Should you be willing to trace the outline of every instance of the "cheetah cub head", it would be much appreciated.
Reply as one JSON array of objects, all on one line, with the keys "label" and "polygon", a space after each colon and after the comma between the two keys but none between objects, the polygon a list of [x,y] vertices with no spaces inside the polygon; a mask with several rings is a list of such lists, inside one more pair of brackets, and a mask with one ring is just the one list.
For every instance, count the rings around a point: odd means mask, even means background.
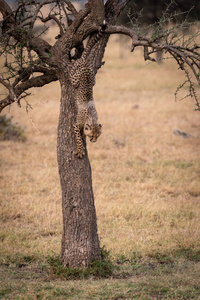
[{"label": "cheetah cub head", "polygon": [[101,134],[102,126],[101,124],[90,124],[86,123],[84,127],[84,134],[89,137],[90,141],[92,142],[96,142],[98,138]]}]

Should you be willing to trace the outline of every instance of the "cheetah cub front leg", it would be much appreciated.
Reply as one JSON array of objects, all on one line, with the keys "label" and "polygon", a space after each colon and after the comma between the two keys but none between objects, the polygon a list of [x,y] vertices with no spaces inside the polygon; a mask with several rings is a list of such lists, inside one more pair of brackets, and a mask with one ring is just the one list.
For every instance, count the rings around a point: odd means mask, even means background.
[{"label": "cheetah cub front leg", "polygon": [[83,143],[82,137],[79,127],[77,125],[73,125],[76,138],[76,151],[75,153],[78,158],[83,158],[81,157],[85,156],[85,149]]}]

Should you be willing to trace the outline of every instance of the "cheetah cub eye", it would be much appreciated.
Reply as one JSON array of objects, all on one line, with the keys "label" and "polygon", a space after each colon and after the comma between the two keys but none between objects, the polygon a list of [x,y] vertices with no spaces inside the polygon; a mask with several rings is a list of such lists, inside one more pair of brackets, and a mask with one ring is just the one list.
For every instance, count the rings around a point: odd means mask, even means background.
[{"label": "cheetah cub eye", "polygon": [[91,129],[89,124],[86,124],[84,128],[85,131],[87,131]]},{"label": "cheetah cub eye", "polygon": [[96,142],[96,141],[101,134],[101,130],[102,126],[101,124],[96,124],[88,125],[90,124],[85,124],[84,129],[84,134],[89,138],[91,142]]},{"label": "cheetah cub eye", "polygon": [[92,128],[89,124],[85,124],[84,129],[84,133],[85,135],[90,137],[92,134]]}]

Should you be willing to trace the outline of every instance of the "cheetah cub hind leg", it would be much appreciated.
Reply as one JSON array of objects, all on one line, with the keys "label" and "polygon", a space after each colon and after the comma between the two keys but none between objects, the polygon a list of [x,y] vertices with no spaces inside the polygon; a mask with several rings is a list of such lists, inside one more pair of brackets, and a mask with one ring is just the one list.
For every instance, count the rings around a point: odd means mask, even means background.
[{"label": "cheetah cub hind leg", "polygon": [[75,153],[78,158],[83,158],[81,157],[85,156],[85,148],[84,148],[82,136],[79,128],[77,125],[73,125],[76,138],[76,151]]}]

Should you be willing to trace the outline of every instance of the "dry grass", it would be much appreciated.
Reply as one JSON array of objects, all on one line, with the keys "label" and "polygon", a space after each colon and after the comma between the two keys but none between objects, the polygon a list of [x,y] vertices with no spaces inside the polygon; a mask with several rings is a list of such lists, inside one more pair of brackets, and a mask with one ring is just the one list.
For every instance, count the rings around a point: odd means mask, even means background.
[{"label": "dry grass", "polygon": [[[103,135],[96,144],[87,143],[93,171],[93,181],[97,212],[99,233],[101,244],[106,246],[115,258],[123,255],[130,257],[137,251],[145,255],[151,255],[155,252],[165,253],[174,251],[174,249],[189,249],[198,250],[200,245],[200,151],[200,119],[199,112],[195,112],[194,102],[189,99],[175,103],[173,94],[176,88],[183,80],[183,76],[173,61],[169,60],[162,64],[146,64],[139,49],[132,54],[126,51],[124,60],[119,58],[119,45],[112,39],[107,49],[105,56],[106,64],[99,72],[95,89],[95,99],[100,121],[103,125]],[[39,257],[51,251],[59,253],[62,229],[61,197],[56,157],[56,135],[59,111],[60,88],[58,83],[53,83],[45,88],[33,90],[33,95],[29,100],[34,109],[27,115],[24,103],[21,109],[14,105],[5,111],[8,116],[12,115],[26,131],[27,143],[7,141],[0,142],[1,185],[1,233],[2,259],[6,262],[6,256],[15,257],[17,253]],[[179,129],[190,134],[188,138],[183,138],[174,134],[173,129]]]}]

